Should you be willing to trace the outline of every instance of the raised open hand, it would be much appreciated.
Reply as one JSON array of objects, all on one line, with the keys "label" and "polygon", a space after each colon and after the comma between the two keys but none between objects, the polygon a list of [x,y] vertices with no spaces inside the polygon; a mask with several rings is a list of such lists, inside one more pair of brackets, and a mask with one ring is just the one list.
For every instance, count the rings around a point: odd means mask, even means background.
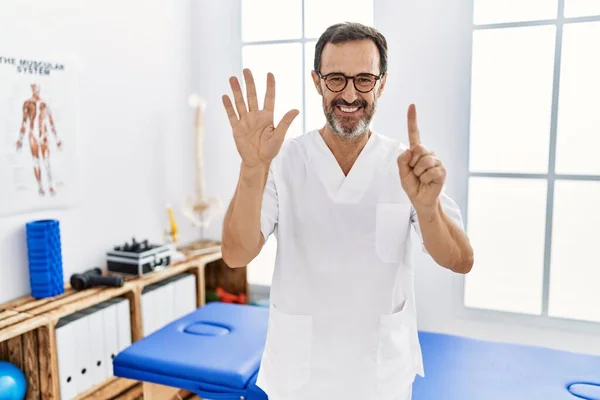
[{"label": "raised open hand", "polygon": [[250,69],[244,69],[243,73],[246,85],[248,109],[243,98],[240,85],[236,77],[231,77],[229,81],[233,92],[237,114],[228,95],[223,95],[222,100],[229,119],[237,149],[245,165],[251,167],[269,164],[279,151],[289,127],[300,111],[294,109],[287,112],[276,127],[274,126],[275,79],[272,73],[267,74],[267,85],[263,109],[259,110],[255,83]]},{"label": "raised open hand", "polygon": [[445,182],[446,172],[444,167],[439,159],[435,157],[434,153],[421,144],[420,139],[420,135],[417,123],[416,109],[413,103],[408,108],[407,119],[409,143],[410,147],[398,157],[398,163],[401,181],[403,187],[414,206],[418,210],[424,208],[433,207],[437,204],[437,200]]}]

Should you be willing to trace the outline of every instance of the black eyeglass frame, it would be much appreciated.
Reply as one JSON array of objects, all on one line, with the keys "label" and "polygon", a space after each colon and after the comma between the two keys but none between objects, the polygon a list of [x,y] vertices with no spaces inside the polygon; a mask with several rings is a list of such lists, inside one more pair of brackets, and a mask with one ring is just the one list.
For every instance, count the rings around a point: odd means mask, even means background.
[{"label": "black eyeglass frame", "polygon": [[[377,75],[370,73],[361,73],[354,76],[348,76],[342,73],[338,72],[334,72],[324,75],[320,71],[316,71],[318,76],[325,81],[325,85],[329,91],[336,93],[342,92],[347,86],[350,79],[352,79],[355,90],[361,93],[368,93],[372,91],[376,86],[378,81],[382,78],[384,74]],[[356,83],[356,78],[361,77],[359,76],[366,76],[372,77],[376,80],[373,85],[368,91],[363,91],[357,88]],[[332,90],[327,84],[327,78],[333,75],[343,76],[345,80],[344,86],[339,90]]]}]

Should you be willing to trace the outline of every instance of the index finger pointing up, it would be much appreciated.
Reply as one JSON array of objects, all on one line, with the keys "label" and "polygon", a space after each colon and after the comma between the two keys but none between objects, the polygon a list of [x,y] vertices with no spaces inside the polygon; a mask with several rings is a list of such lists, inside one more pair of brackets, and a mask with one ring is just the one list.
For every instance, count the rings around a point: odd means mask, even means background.
[{"label": "index finger pointing up", "polygon": [[408,129],[409,143],[410,148],[415,145],[420,144],[420,135],[417,123],[416,108],[414,104],[411,104],[408,109],[407,118]]}]

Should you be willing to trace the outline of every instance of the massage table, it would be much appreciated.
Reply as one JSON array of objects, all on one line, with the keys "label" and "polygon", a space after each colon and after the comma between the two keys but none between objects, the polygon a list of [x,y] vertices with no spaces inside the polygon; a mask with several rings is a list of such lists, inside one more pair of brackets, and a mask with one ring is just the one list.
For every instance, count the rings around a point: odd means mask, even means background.
[{"label": "massage table", "polygon": [[[206,305],[132,344],[113,359],[114,375],[144,382],[145,400],[166,400],[180,388],[196,393],[203,399],[220,400],[267,400],[266,394],[255,385],[267,331],[268,307],[213,302]],[[492,342],[429,332],[419,332],[426,377],[417,376],[413,388],[413,400],[555,400],[600,399],[600,357],[566,352],[537,347]]]},{"label": "massage table", "polygon": [[554,350],[540,347],[492,342],[442,334],[419,332],[426,378],[418,376],[413,385],[413,400],[427,400],[431,399],[448,400],[574,400],[580,399],[600,400],[600,357]]}]

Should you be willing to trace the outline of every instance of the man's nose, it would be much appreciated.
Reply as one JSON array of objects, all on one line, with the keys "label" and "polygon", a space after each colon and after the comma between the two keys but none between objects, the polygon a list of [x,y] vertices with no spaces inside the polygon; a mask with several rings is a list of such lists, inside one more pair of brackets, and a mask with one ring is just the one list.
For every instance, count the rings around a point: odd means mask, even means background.
[{"label": "man's nose", "polygon": [[355,88],[353,79],[348,79],[347,84],[342,94],[342,98],[347,102],[349,103],[353,103],[358,97],[357,92]]}]

